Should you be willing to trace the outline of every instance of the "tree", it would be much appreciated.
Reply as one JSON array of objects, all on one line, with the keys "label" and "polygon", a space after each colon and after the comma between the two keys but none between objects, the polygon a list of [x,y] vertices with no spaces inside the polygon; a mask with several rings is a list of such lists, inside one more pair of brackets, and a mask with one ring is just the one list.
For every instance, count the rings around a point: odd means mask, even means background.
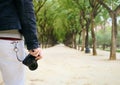
[{"label": "tree", "polygon": [[41,46],[44,47],[46,47],[50,45],[48,44],[53,45],[56,43],[56,40],[53,33],[54,29],[53,23],[55,18],[55,11],[53,9],[54,6],[52,1],[42,0],[34,0],[35,10],[36,17],[37,21],[38,31],[38,37],[41,42]]},{"label": "tree", "polygon": [[[103,50],[107,49],[105,48],[109,46],[110,46],[111,37],[109,36],[111,35],[110,30],[111,32],[110,27],[108,27],[104,30],[105,29],[101,29],[97,32],[97,36],[96,36],[98,40],[97,41],[97,45],[101,47],[102,47]],[[105,32],[105,30],[106,30],[106,31]]]},{"label": "tree", "polygon": [[65,13],[64,14],[63,16],[66,16],[64,18],[66,18],[66,20],[64,19],[63,21],[63,17],[62,19],[61,17],[64,26],[62,27],[66,27],[64,29],[66,30],[65,39],[64,38],[64,43],[68,45],[69,43],[69,47],[70,46],[74,48],[77,48],[77,39],[76,41],[77,36],[80,32],[79,19],[78,8],[76,8],[76,7],[72,0],[58,0],[60,7],[61,8],[62,8],[61,14]]},{"label": "tree", "polygon": [[91,16],[91,31],[93,44],[93,55],[97,55],[96,46],[96,42],[95,29],[94,27],[96,26],[94,26],[95,24],[94,20],[95,22],[95,18],[100,11],[100,4],[95,0],[89,0],[89,1],[91,8],[90,14]]},{"label": "tree", "polygon": [[38,14],[43,6],[44,6],[47,0],[33,0],[34,5],[35,9],[36,20],[38,20]]},{"label": "tree", "polygon": [[[97,0],[105,9],[106,7],[106,9],[109,13],[110,16],[112,20],[112,30],[111,43],[110,56],[110,60],[115,60],[116,58],[116,45],[117,31],[117,27],[116,18],[117,16],[120,12],[120,3],[117,7],[113,7],[113,3],[112,1],[112,6],[110,7],[106,4],[104,0]],[[114,2],[118,1],[119,0],[115,0]],[[109,2],[110,2],[110,1],[109,0]]]},{"label": "tree", "polygon": [[[79,16],[80,16],[79,20],[82,32],[82,47],[81,51],[83,51],[85,46],[86,50],[85,48],[85,53],[89,53],[90,51],[88,45],[89,45],[88,40],[89,40],[89,36],[88,33],[89,35],[88,31],[89,33],[90,21],[90,17],[89,10],[90,12],[88,0],[87,2],[84,0],[74,0],[75,3],[77,8],[79,9]],[[85,34],[86,32],[86,36]]]}]

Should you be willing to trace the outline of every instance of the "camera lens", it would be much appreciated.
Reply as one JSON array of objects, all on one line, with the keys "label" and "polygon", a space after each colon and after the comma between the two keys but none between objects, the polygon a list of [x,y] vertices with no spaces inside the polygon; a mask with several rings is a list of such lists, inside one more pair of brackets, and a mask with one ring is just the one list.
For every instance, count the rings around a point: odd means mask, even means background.
[{"label": "camera lens", "polygon": [[38,64],[36,63],[32,64],[29,66],[30,71],[31,70],[36,70],[38,66]]}]

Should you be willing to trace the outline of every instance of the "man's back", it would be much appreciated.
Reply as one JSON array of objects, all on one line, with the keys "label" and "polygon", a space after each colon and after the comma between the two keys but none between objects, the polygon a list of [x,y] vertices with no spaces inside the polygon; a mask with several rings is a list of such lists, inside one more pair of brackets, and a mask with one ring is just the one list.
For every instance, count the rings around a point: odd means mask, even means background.
[{"label": "man's back", "polygon": [[15,29],[20,29],[21,28],[19,19],[18,18],[16,10],[18,9],[15,8],[14,1],[15,0],[0,0],[0,30],[4,30]]}]

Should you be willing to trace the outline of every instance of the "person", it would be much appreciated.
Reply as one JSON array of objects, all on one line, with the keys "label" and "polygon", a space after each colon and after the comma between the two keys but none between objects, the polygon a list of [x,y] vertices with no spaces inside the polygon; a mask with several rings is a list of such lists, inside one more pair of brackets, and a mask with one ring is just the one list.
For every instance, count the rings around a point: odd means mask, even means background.
[{"label": "person", "polygon": [[[4,84],[7,85],[25,85],[25,77],[24,64],[21,63],[20,60],[24,60],[25,56],[26,56],[25,53],[24,47],[26,44],[27,50],[28,48],[30,54],[35,57],[36,60],[40,60],[42,58],[41,55],[41,49],[38,41],[37,34],[36,25],[36,21],[35,17],[34,8],[32,0],[0,0],[0,68],[1,74],[3,78]],[[24,42],[25,40],[25,43]]]}]

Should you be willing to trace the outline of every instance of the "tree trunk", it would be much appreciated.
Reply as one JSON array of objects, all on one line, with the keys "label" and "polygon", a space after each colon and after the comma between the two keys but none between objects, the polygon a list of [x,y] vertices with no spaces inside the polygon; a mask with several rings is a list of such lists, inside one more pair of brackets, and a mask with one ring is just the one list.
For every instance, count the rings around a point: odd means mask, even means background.
[{"label": "tree trunk", "polygon": [[94,29],[94,17],[95,16],[91,15],[91,31],[93,44],[93,55],[97,55],[96,46],[96,39]]},{"label": "tree trunk", "polygon": [[80,45],[81,37],[81,33],[79,33],[79,37],[78,44],[78,49],[79,51],[81,46]]},{"label": "tree trunk", "polygon": [[76,50],[76,35],[77,34],[73,33],[72,40],[72,48],[75,48]]},{"label": "tree trunk", "polygon": [[81,51],[84,51],[85,45],[85,36],[86,30],[84,28],[82,31],[82,42]]},{"label": "tree trunk", "polygon": [[89,30],[89,26],[90,24],[91,23],[87,22],[86,27],[86,31],[85,44],[85,53],[90,53],[90,50],[88,45],[89,43],[88,44],[89,40],[89,32],[88,34]]},{"label": "tree trunk", "polygon": [[110,60],[116,60],[116,40],[117,28],[116,17],[116,13],[112,12],[111,11],[111,15],[110,13],[112,20],[112,37],[111,35],[112,39],[111,37],[111,43],[110,56]]}]

